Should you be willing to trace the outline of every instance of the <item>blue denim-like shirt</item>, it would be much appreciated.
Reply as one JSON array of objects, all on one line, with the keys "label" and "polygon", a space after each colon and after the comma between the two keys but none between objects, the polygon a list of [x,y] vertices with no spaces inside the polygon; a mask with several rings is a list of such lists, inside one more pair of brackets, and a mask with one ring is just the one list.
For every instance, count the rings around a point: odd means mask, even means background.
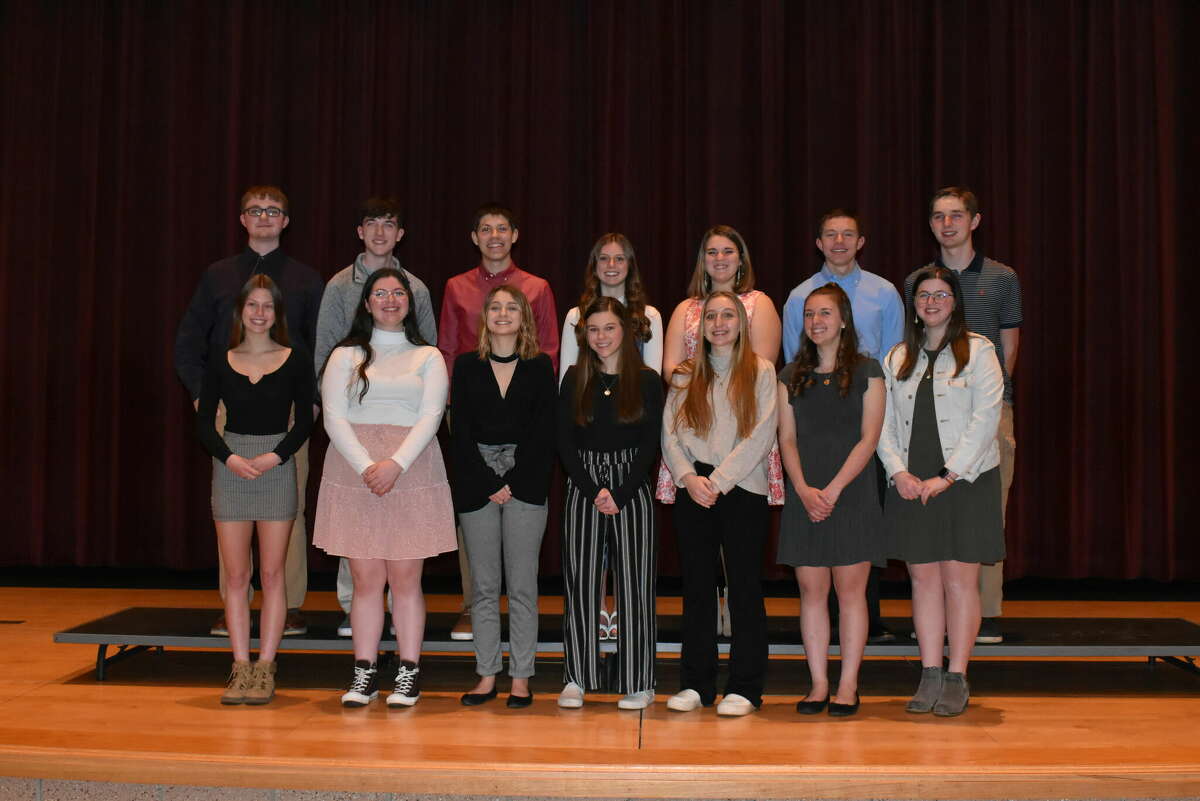
[{"label": "blue denim-like shirt", "polygon": [[819,271],[796,287],[789,295],[784,307],[783,318],[783,345],[786,362],[792,362],[799,348],[803,325],[804,303],[813,290],[832,282],[843,288],[850,300],[860,351],[881,362],[889,350],[903,338],[903,302],[895,286],[882,277],[861,269],[856,262],[853,268],[845,277],[837,276],[825,263]]}]

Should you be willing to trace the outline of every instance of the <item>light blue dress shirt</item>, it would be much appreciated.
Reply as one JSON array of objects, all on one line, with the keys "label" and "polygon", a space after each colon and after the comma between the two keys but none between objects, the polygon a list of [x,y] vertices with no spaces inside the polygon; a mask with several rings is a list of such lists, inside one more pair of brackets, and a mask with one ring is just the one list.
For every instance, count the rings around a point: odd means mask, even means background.
[{"label": "light blue dress shirt", "polygon": [[861,269],[857,262],[845,277],[837,276],[825,263],[819,271],[796,287],[790,294],[784,306],[783,321],[783,345],[786,361],[791,362],[798,351],[803,330],[803,314],[805,301],[812,291],[831,282],[842,288],[849,297],[859,342],[859,350],[882,363],[883,356],[903,338],[903,303],[895,285],[880,276]]}]

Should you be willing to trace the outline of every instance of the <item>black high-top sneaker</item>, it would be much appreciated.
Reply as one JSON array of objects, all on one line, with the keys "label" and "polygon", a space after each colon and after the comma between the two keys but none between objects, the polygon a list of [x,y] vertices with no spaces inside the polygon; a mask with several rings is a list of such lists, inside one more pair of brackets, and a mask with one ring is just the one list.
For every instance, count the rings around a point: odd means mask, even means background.
[{"label": "black high-top sneaker", "polygon": [[420,683],[419,679],[420,669],[415,662],[401,660],[395,682],[395,691],[387,697],[386,702],[389,707],[412,706],[420,699]]},{"label": "black high-top sneaker", "polygon": [[365,660],[356,660],[354,668],[354,673],[348,690],[340,697],[343,707],[354,708],[365,706],[378,696],[378,680],[376,664]]}]

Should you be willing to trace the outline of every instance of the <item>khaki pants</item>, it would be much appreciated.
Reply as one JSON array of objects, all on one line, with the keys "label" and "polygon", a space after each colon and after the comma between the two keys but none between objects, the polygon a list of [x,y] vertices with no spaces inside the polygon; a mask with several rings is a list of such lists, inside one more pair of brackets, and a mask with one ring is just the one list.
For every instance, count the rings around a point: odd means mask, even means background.
[{"label": "khaki pants", "polygon": [[[306,597],[308,573],[307,540],[305,518],[306,487],[309,470],[309,445],[307,440],[292,457],[295,461],[297,473],[298,500],[297,513],[289,542],[285,563],[285,589],[288,609],[300,609]],[[226,417],[224,405],[219,404],[216,416],[216,428],[219,434],[224,432]],[[219,590],[222,601],[225,596],[225,574],[218,550],[220,568],[219,577]],[[251,584],[248,593],[248,599],[253,600],[253,585]],[[251,565],[253,568],[253,549],[251,555]]]},{"label": "khaki pants", "polygon": [[[1002,405],[1001,417],[997,433],[999,449],[1001,480],[1001,503],[1002,515],[1006,521],[1007,502],[1014,476],[1016,443],[1014,433],[1013,406],[1005,401]],[[980,565],[979,582],[981,605],[981,616],[985,618],[999,617],[1002,613],[1003,585],[1003,561],[990,565]]]}]

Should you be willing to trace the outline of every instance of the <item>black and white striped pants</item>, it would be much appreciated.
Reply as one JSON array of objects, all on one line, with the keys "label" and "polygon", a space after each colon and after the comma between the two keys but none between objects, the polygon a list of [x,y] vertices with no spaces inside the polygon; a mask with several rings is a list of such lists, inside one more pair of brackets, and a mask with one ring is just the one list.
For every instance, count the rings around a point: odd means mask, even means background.
[{"label": "black and white striped pants", "polygon": [[[563,515],[562,555],[565,590],[564,630],[565,682],[574,682],[586,690],[597,690],[602,685],[598,636],[599,605],[602,591],[603,557],[606,542],[620,618],[618,628],[618,690],[624,694],[653,689],[656,645],[655,586],[657,571],[657,531],[651,491],[648,478],[615,517],[598,512],[593,502],[568,477]],[[584,466],[598,486],[610,489],[625,482],[638,451],[630,449],[616,452],[579,451]]]}]

